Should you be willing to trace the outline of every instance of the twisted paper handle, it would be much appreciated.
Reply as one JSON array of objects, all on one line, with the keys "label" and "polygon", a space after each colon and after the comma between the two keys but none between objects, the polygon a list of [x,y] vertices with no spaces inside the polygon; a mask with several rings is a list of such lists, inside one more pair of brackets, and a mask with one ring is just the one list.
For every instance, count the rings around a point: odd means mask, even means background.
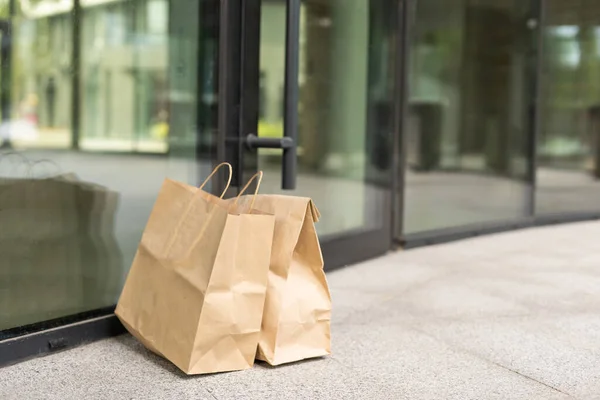
[{"label": "twisted paper handle", "polygon": [[228,168],[228,180],[226,185],[219,198],[222,199],[230,185],[232,178],[232,167],[229,163],[225,162],[223,162],[215,167],[211,173],[199,187],[200,188],[197,189],[202,190],[211,178],[217,173],[219,169],[225,166]]},{"label": "twisted paper handle", "polygon": [[263,177],[263,171],[259,171],[251,177],[248,181],[246,185],[241,189],[233,204],[237,205],[239,200],[249,187],[252,182],[256,179],[258,178],[258,182],[257,182],[256,186],[249,209],[251,210],[253,208]]},{"label": "twisted paper handle", "polygon": [[[201,195],[202,189],[207,183],[216,173],[219,169],[225,166],[228,168],[229,175],[227,183],[219,198],[222,199],[230,185],[232,177],[232,167],[229,163],[223,162],[215,167],[211,173],[204,181],[199,187],[192,197],[189,201],[176,226],[170,236],[169,240],[165,244],[164,248],[167,254],[170,252],[175,241],[177,236],[176,234],[180,228],[183,222],[187,216],[197,196]],[[201,232],[204,232],[205,227],[208,222],[207,220]]]}]

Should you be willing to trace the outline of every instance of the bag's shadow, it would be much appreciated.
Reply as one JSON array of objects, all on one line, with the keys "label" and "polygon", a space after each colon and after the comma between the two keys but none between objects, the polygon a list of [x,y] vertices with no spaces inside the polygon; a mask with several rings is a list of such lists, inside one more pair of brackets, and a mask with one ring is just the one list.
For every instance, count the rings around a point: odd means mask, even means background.
[{"label": "bag's shadow", "polygon": [[[226,374],[239,371],[233,371],[221,372],[197,375],[188,375],[181,371],[177,366],[166,359],[156,354],[149,350],[141,343],[139,341],[129,334],[125,334],[116,338],[120,344],[126,347],[131,351],[140,355],[147,361],[168,372],[173,374],[182,379],[188,380],[211,376]],[[270,366],[267,362],[256,360],[253,368],[269,370],[282,370],[296,366],[309,364],[319,362],[328,357],[320,357],[318,358],[308,359],[276,366]]]},{"label": "bag's shadow", "polygon": [[158,367],[176,375],[181,378],[189,378],[190,376],[181,371],[178,367],[166,359],[156,354],[149,350],[140,342],[128,333],[122,335],[117,337],[116,340],[123,346],[132,352],[142,356],[144,360],[148,361]]},{"label": "bag's shadow", "polygon": [[300,365],[307,365],[315,363],[321,362],[328,357],[318,357],[316,358],[306,359],[275,366],[273,366],[264,361],[256,360],[254,367],[269,370],[281,370],[296,367]]}]

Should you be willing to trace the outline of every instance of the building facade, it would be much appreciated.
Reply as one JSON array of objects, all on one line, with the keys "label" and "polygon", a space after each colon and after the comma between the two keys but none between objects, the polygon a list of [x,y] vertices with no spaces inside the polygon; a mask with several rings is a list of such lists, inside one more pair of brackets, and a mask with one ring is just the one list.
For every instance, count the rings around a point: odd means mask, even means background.
[{"label": "building facade", "polygon": [[[217,163],[228,161],[235,167],[230,196],[258,169],[266,172],[261,191],[312,197],[323,217],[317,225],[327,270],[377,256],[391,250],[531,225],[600,218],[600,8],[595,0],[193,0],[1,0],[0,11],[0,364],[122,331],[112,313],[156,195],[165,177],[199,185]],[[213,192],[224,190],[224,176],[210,183]]]}]

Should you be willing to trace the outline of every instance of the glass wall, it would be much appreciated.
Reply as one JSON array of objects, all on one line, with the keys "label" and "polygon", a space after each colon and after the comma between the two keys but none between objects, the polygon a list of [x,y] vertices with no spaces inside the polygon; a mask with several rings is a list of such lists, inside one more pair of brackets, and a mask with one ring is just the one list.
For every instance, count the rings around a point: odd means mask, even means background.
[{"label": "glass wall", "polygon": [[5,20],[13,29],[2,29],[2,35],[10,35],[9,47],[3,46],[0,102],[7,98],[9,107],[2,107],[0,164],[0,339],[15,335],[14,328],[115,305],[156,195],[165,176],[195,184],[209,172],[214,156],[217,106],[218,0],[80,0],[22,0],[14,2],[12,15],[0,4]]},{"label": "glass wall", "polygon": [[536,210],[538,214],[550,214],[580,212],[600,212],[600,3],[592,0],[571,0],[567,2],[559,0],[546,0],[546,22],[543,30],[544,50],[542,64],[541,126],[538,147],[538,154]]},{"label": "glass wall", "polygon": [[403,234],[489,222],[512,220],[527,216],[530,210],[531,190],[528,153],[530,120],[528,110],[533,97],[528,80],[531,47],[534,33],[526,24],[533,2],[508,0],[415,0],[409,50],[408,111],[404,127],[407,162],[405,176]]},{"label": "glass wall", "polygon": [[[323,216],[317,227],[323,243],[335,237],[377,232],[366,241],[391,239],[393,168],[403,172],[404,184],[398,237],[448,228],[474,229],[482,224],[528,219],[533,215],[600,212],[600,7],[592,0],[411,0],[409,36],[402,39],[397,0],[302,0],[300,21],[298,189],[290,194],[313,197]],[[217,143],[220,0],[0,0],[0,340],[17,334],[14,328],[93,310],[110,310],[117,300],[156,195],[165,176],[194,184],[206,176],[224,143]],[[282,137],[284,108],[285,0],[261,0],[259,136]],[[281,193],[281,150],[259,149],[258,168],[265,171],[262,192]],[[396,62],[399,50],[407,50],[406,72]],[[407,92],[400,93],[397,76],[407,75]],[[545,6],[543,26],[534,17],[538,5]],[[402,96],[407,97],[406,115],[399,106]],[[406,154],[406,165],[399,164],[401,150]],[[540,31],[544,46],[537,48]],[[539,86],[541,102],[534,101]],[[408,49],[399,49],[406,38]]]},{"label": "glass wall", "polygon": [[[300,34],[299,112],[298,189],[290,194],[308,196],[314,199],[323,216],[316,228],[324,238],[359,231],[383,229],[385,223],[383,210],[390,206],[389,189],[391,182],[394,100],[395,51],[397,26],[394,10],[396,2],[392,0],[307,0],[302,2]],[[263,137],[279,137],[283,136],[285,24],[285,1],[262,0],[260,59],[261,81],[259,135]],[[265,174],[262,187],[265,192],[276,193],[281,191],[281,151],[260,148],[258,164]]]}]

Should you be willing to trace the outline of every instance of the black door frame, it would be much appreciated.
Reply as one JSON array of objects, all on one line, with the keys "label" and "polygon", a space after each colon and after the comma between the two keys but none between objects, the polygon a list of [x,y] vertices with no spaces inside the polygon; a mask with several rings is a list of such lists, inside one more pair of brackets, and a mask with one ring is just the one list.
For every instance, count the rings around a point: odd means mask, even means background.
[{"label": "black door frame", "polygon": [[[3,123],[9,119],[11,115],[11,96],[12,48],[12,24],[10,18],[12,14],[14,6],[12,1],[9,5],[9,18],[5,19],[0,19],[0,32],[2,36],[0,40],[0,49],[1,71],[2,77],[0,89],[0,114]],[[9,138],[0,138],[0,149],[5,148],[11,148],[12,146]]]},{"label": "black door frame", "polygon": [[[258,128],[260,65],[260,42],[261,0],[222,0],[222,25],[220,94],[222,94],[220,106],[220,132],[218,157],[216,163],[228,160],[234,167],[234,177],[232,185],[237,186],[256,172],[258,163],[256,149],[249,149],[246,138],[248,134],[257,134]],[[389,183],[384,206],[381,210],[383,226],[372,230],[346,231],[339,235],[322,238],[321,244],[326,270],[330,270],[365,260],[384,254],[393,247],[393,217],[394,203],[392,187],[401,175],[393,172]],[[286,43],[290,52],[286,51],[286,88],[298,83],[291,82],[292,77],[297,82],[298,67],[299,11],[301,0],[286,0]],[[297,128],[297,117],[290,108],[297,110],[298,93],[292,89],[286,90],[284,128],[286,133]],[[400,138],[401,114],[397,111],[404,107],[401,82],[404,74],[398,72],[396,86],[393,138]],[[398,42],[402,42],[405,15],[404,10],[405,0],[397,0],[398,9],[394,11],[398,18]],[[397,61],[403,60],[402,51],[397,51]],[[398,165],[398,152],[394,151],[395,165]],[[286,170],[282,172],[284,186]],[[270,142],[267,147],[277,147]],[[396,142],[394,148],[400,148]],[[393,167],[392,171],[399,170]]]}]

